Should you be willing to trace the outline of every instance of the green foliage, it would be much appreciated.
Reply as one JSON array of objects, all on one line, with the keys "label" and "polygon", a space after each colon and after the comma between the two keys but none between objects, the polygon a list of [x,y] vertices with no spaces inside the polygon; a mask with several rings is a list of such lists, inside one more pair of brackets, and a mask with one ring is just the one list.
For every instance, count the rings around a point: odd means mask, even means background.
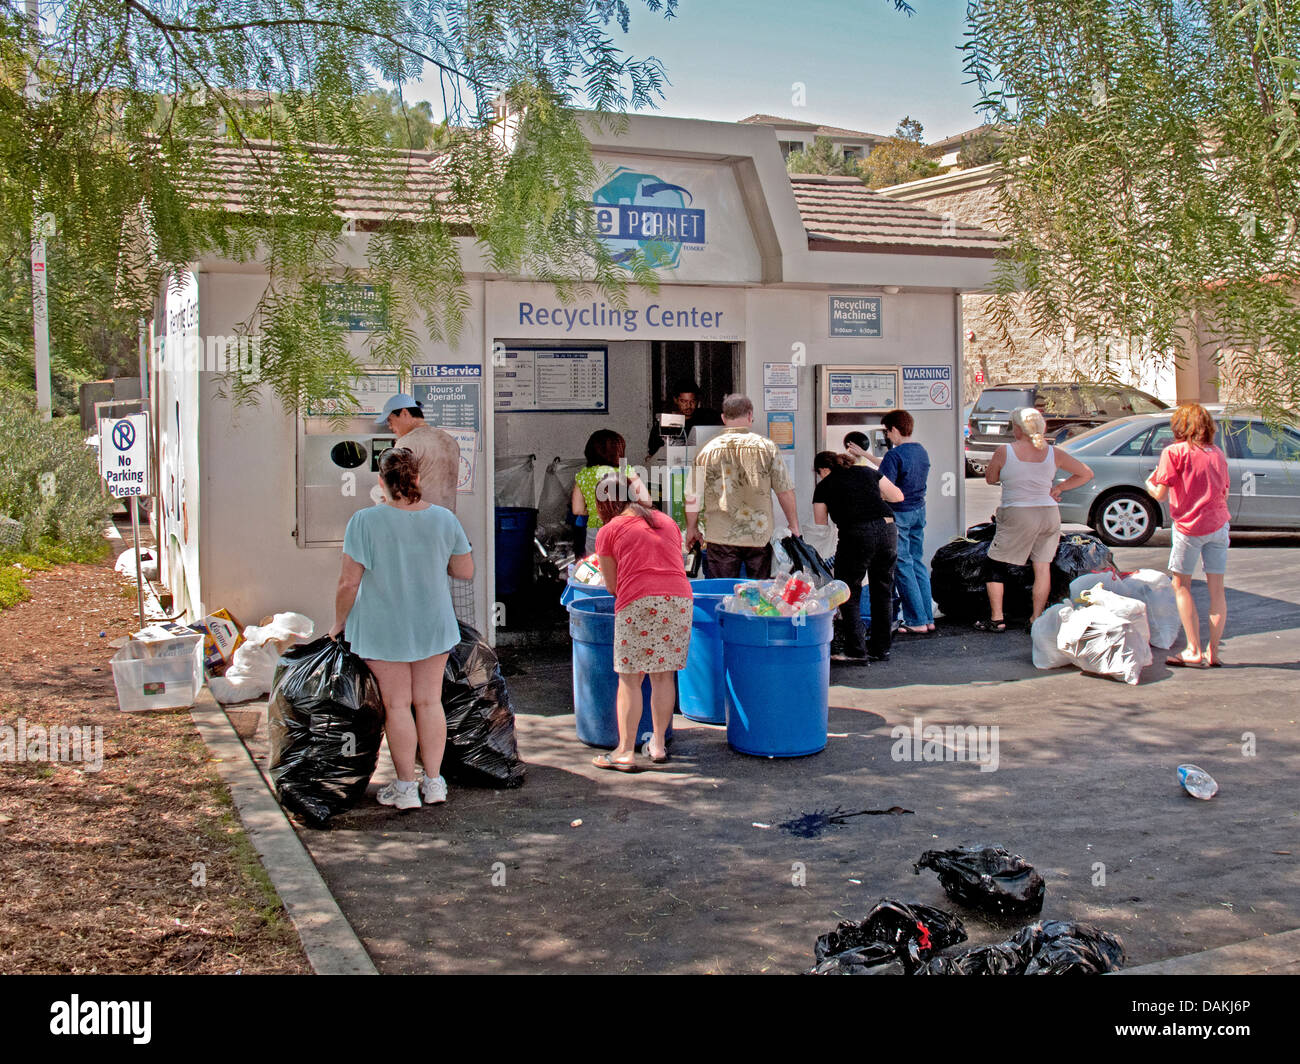
[{"label": "green foliage", "polygon": [[[630,275],[613,264],[589,221],[589,194],[596,176],[578,107],[606,116],[650,105],[661,96],[662,65],[622,55],[610,39],[611,22],[627,30],[631,5],[627,0],[440,0],[72,0],[45,8],[36,99],[26,96],[31,36],[22,15],[23,0],[0,0],[0,258],[9,277],[1,288],[0,369],[23,377],[30,348],[30,296],[23,278],[34,219],[49,212],[59,228],[49,247],[66,261],[51,271],[51,322],[70,322],[52,349],[74,369],[93,360],[93,324],[134,339],[134,318],[150,315],[159,284],[169,271],[211,254],[266,262],[270,281],[247,330],[263,334],[262,372],[282,402],[290,407],[340,391],[358,367],[342,341],[312,316],[321,285],[349,273],[389,290],[396,328],[372,335],[362,361],[402,367],[412,354],[420,325],[437,338],[455,338],[467,307],[456,239],[472,235],[495,270],[560,279],[574,291],[590,284],[619,303]],[[359,236],[340,239],[339,193],[359,186],[375,189],[373,217],[358,219]],[[400,105],[397,92],[422,76],[441,102],[441,109]],[[672,17],[677,0],[642,0],[647,10]],[[255,385],[235,378],[229,386],[239,399],[256,399]],[[406,148],[436,148],[440,157],[407,156]],[[654,279],[642,263],[630,279]]]},{"label": "green foliage", "polygon": [[1260,0],[1053,0],[974,0],[969,4],[965,68],[981,85],[983,111],[1003,129],[1006,176],[1000,197],[1011,250],[996,279],[1008,315],[1014,290],[1022,287],[1031,322],[1046,338],[1124,336],[1146,344],[1152,359],[1164,361],[1188,354],[1183,329],[1191,321],[1218,349],[1224,375],[1235,376],[1239,393],[1275,415],[1300,408],[1300,314],[1297,309],[1300,245],[1295,226],[1300,207],[1300,7]]},{"label": "green foliage", "polygon": [[894,136],[877,145],[866,159],[859,163],[859,170],[868,188],[877,189],[935,175],[944,169],[931,158],[924,144],[922,123],[905,115],[896,128]]},{"label": "green foliage", "polygon": [[858,176],[857,161],[845,158],[842,152],[836,150],[831,139],[827,137],[816,137],[812,148],[804,151],[792,152],[787,158],[787,171],[793,174],[849,175]]},{"label": "green foliage", "polygon": [[73,547],[62,544],[41,543],[31,552],[0,550],[0,611],[30,598],[30,594],[23,581],[33,572],[49,570],[58,565],[98,561],[109,552],[108,542],[101,539]]},{"label": "green foliage", "polygon": [[30,550],[60,544],[76,552],[100,542],[104,521],[112,507],[112,500],[102,493],[96,455],[87,445],[76,418],[59,418],[47,423],[37,417],[28,396],[0,388],[0,438],[5,442],[0,454],[0,514],[21,524],[15,545],[7,534],[4,542]]},{"label": "green foliage", "polygon": [[985,130],[968,138],[963,138],[957,160],[958,168],[965,169],[988,165],[999,161],[1000,157],[999,139],[991,130]]}]

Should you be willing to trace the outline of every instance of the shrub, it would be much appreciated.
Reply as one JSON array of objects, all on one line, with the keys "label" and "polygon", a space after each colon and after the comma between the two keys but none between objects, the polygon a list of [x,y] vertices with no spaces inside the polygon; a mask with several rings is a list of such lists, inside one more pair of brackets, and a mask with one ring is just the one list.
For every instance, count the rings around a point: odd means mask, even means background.
[{"label": "shrub", "polygon": [[78,420],[68,417],[46,422],[37,417],[28,394],[0,389],[0,514],[17,521],[20,527],[6,536],[4,546],[35,550],[62,544],[76,552],[92,548],[100,541],[105,521],[114,504],[112,498],[102,492],[95,452],[85,444]]}]

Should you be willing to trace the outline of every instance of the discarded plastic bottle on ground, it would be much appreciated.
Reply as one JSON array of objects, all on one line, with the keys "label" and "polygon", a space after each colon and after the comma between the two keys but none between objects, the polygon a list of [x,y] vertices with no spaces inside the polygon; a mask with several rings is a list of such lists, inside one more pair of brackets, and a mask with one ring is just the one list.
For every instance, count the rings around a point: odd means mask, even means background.
[{"label": "discarded plastic bottle on ground", "polygon": [[1179,782],[1189,794],[1198,799],[1209,800],[1217,793],[1218,784],[1207,772],[1192,764],[1184,764],[1177,767]]}]

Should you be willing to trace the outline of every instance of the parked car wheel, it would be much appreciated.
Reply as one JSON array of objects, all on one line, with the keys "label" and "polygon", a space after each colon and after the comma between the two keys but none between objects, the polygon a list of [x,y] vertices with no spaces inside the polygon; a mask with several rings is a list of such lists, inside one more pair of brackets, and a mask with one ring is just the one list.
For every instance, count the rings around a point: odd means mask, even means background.
[{"label": "parked car wheel", "polygon": [[1100,501],[1094,513],[1093,527],[1100,539],[1109,546],[1139,547],[1149,540],[1158,526],[1159,516],[1156,507],[1148,497],[1136,491],[1119,491],[1107,496]]}]

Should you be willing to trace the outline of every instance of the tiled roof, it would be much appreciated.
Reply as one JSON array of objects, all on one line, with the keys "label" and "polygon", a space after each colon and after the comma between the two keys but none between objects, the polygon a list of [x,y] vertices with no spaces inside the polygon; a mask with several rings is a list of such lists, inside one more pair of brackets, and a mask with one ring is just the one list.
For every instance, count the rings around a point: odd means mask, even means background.
[{"label": "tiled roof", "polygon": [[996,125],[988,123],[963,131],[927,145],[928,149],[946,150],[952,148],[960,148],[963,141],[988,133],[997,134]]},{"label": "tiled roof", "polygon": [[868,139],[879,141],[888,139],[887,135],[824,125],[804,121],[787,119],[765,114],[756,114],[740,120],[740,124],[759,124],[788,129],[796,129],[812,132],[817,135],[832,137]]},{"label": "tiled roof", "polygon": [[925,210],[913,204],[897,201],[866,188],[860,180],[851,176],[791,175],[792,189],[808,236],[810,250],[830,250],[920,253],[933,252],[958,256],[994,257],[1005,243],[997,234]]},{"label": "tiled roof", "polygon": [[[265,141],[251,141],[243,145],[223,142],[211,145],[213,174],[219,175],[220,185],[194,189],[200,197],[219,203],[229,212],[256,214],[275,209],[265,201],[266,180],[298,169],[308,171],[319,186],[333,190],[336,214],[362,224],[362,228],[378,223],[415,220],[424,214],[431,198],[445,204],[450,200],[449,183],[443,171],[443,155],[424,151],[376,151],[363,163],[334,147],[315,145],[295,150]],[[446,221],[463,224],[464,218],[443,216]]]}]

